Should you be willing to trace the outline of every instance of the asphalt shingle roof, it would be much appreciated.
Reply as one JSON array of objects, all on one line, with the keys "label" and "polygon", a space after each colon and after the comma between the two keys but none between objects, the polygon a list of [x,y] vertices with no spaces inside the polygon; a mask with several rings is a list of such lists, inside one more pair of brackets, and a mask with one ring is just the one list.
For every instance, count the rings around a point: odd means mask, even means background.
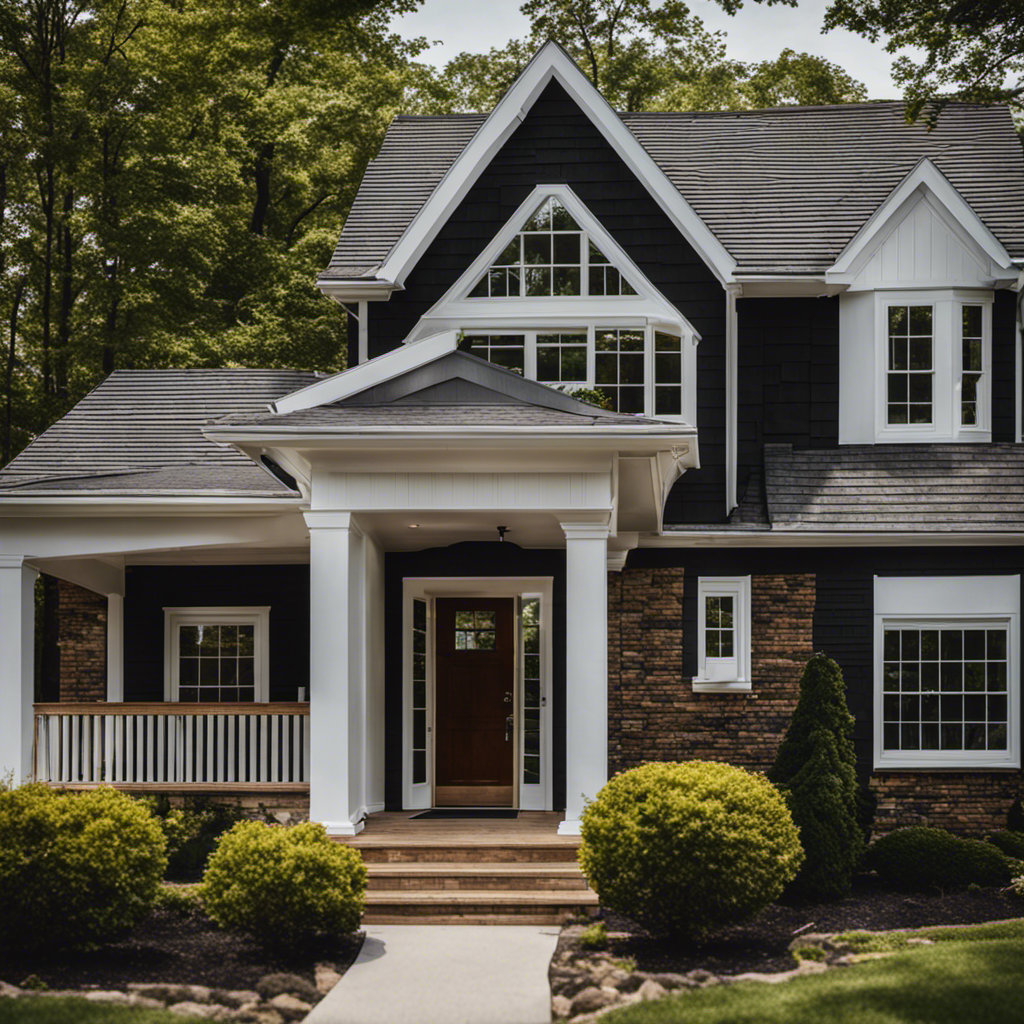
[{"label": "asphalt shingle roof", "polygon": [[[785,107],[759,111],[672,113],[622,113],[622,120],[736,261],[740,273],[820,273],[831,266],[856,232],[923,156],[934,162],[1014,258],[1024,258],[1024,156],[1007,107],[950,103],[930,133],[921,125],[906,125],[901,101],[819,107]],[[398,116],[389,128],[377,158],[368,167],[324,277],[372,277],[438,183],[486,118],[481,114],[462,114],[439,117]]]},{"label": "asphalt shingle roof", "polygon": [[858,532],[1024,532],[1024,449],[1011,443],[852,446],[796,451],[789,445],[766,445],[764,458],[767,505],[772,531]]},{"label": "asphalt shingle roof", "polygon": [[211,443],[201,432],[202,424],[230,412],[251,413],[267,409],[271,402],[318,379],[313,372],[288,370],[209,369],[116,371],[0,471],[0,493],[35,494],[40,493],[98,491],[106,494],[195,493],[252,496],[289,496],[294,494],[272,475],[235,450]]}]

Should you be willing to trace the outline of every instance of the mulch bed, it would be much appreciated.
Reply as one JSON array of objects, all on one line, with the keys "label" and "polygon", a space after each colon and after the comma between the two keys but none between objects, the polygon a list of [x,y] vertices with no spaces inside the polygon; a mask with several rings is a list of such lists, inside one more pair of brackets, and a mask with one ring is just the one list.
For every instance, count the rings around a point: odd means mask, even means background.
[{"label": "mulch bed", "polygon": [[726,976],[750,971],[781,972],[797,966],[788,948],[793,939],[804,933],[865,929],[874,931],[935,925],[969,924],[1024,916],[1024,901],[1005,889],[989,888],[940,894],[908,894],[889,890],[872,878],[857,879],[851,896],[833,903],[792,905],[773,904],[745,925],[724,929],[700,946],[654,940],[631,920],[607,910],[603,915],[609,932],[629,932],[628,938],[614,937],[609,947],[614,955],[634,957],[639,971],[683,973],[701,968]]},{"label": "mulch bed", "polygon": [[51,989],[98,987],[102,989],[124,989],[127,984],[154,982],[204,985],[224,989],[253,989],[262,976],[279,971],[296,974],[313,983],[315,964],[328,963],[341,974],[354,960],[362,943],[362,933],[315,947],[272,955],[248,938],[222,931],[203,916],[186,918],[166,910],[157,910],[122,940],[91,951],[47,951],[5,957],[0,966],[0,979],[16,986],[34,974]]}]

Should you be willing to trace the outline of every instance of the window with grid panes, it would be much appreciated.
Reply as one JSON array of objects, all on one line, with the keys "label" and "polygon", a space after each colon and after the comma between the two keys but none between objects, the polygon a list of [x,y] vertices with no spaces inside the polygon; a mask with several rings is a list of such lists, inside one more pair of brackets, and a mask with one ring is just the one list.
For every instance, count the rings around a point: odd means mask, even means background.
[{"label": "window with grid panes", "polygon": [[549,333],[538,333],[536,340],[536,352],[537,380],[542,383],[555,384],[569,383],[582,384],[587,381],[587,356],[588,352],[587,331],[582,330],[569,332]]},{"label": "window with grid panes", "polygon": [[887,424],[892,425],[930,425],[933,421],[934,354],[933,345],[933,307],[929,305],[893,305],[888,307]]},{"label": "window with grid panes", "polygon": [[421,784],[427,782],[427,602],[420,599],[414,599],[412,603],[413,610],[412,635],[412,784]]},{"label": "window with grid panes", "polygon": [[523,374],[525,366],[525,336],[521,334],[475,334],[466,336],[459,345],[461,349],[502,367]]},{"label": "window with grid panes", "polygon": [[1008,740],[1008,627],[1006,623],[938,621],[933,623],[885,624],[883,639],[882,741],[884,751],[939,751],[957,753],[972,751],[1006,751]]},{"label": "window with grid panes", "polygon": [[540,741],[541,705],[540,598],[531,597],[523,600],[521,617],[523,672],[523,784],[536,785],[540,783],[541,758]]},{"label": "window with grid panes", "polygon": [[184,702],[242,702],[255,700],[255,624],[182,624],[178,626],[178,653],[179,657],[178,700]]},{"label": "window with grid panes", "polygon": [[643,413],[646,381],[644,331],[624,329],[598,329],[595,335],[595,385],[611,399],[613,410],[622,413]]},{"label": "window with grid panes", "polygon": [[962,426],[975,427],[980,424],[979,397],[983,372],[984,332],[983,320],[984,306],[964,303],[961,308],[961,377],[960,418]]}]

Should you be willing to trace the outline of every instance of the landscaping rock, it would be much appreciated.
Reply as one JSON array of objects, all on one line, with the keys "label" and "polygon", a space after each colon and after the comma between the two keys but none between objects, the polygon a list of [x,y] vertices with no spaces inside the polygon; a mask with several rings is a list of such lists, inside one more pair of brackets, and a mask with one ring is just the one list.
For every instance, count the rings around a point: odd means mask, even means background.
[{"label": "landscaping rock", "polygon": [[592,977],[586,972],[563,968],[553,968],[549,976],[553,994],[565,996],[571,998],[584,989],[593,985]]},{"label": "landscaping rock", "polygon": [[572,999],[571,1008],[572,1015],[591,1013],[617,1001],[618,993],[611,989],[604,989],[592,985],[583,989]]},{"label": "landscaping rock", "polygon": [[649,975],[650,979],[662,986],[668,990],[673,990],[683,988],[691,988],[696,987],[696,982],[686,975],[677,973],[664,972]]},{"label": "landscaping rock", "polygon": [[306,1016],[312,1008],[312,1004],[287,993],[282,993],[269,1000],[270,1006],[274,1008],[287,1020],[300,1020]]},{"label": "landscaping rock", "polygon": [[219,1020],[226,1016],[227,1012],[226,1008],[215,1004],[203,1003],[186,1000],[174,1004],[168,1007],[169,1012],[177,1015],[198,1017],[213,1020]]},{"label": "landscaping rock", "polygon": [[0,997],[16,998],[22,994],[22,990],[15,986],[2,981],[0,981]]},{"label": "landscaping rock", "polygon": [[561,995],[555,995],[552,999],[552,1012],[554,1017],[559,1019],[568,1017],[571,1012],[572,1003],[570,999]]},{"label": "landscaping rock", "polygon": [[208,986],[140,983],[132,983],[127,986],[129,992],[170,1004],[185,1002],[205,1003],[209,1002],[211,990]]},{"label": "landscaping rock", "polygon": [[236,1021],[242,1024],[284,1024],[284,1017],[276,1010],[256,1004],[251,1006],[243,1007],[236,1010],[228,1010],[224,1020]]},{"label": "landscaping rock", "polygon": [[606,985],[610,985],[616,988],[620,993],[628,993],[635,992],[650,977],[647,973],[639,971],[631,972],[622,971],[618,973],[622,976],[610,977],[605,982]]},{"label": "landscaping rock", "polygon": [[719,984],[720,980],[717,975],[709,971],[702,969],[696,969],[688,973],[689,979],[699,987],[703,988]]},{"label": "landscaping rock", "polygon": [[312,1004],[319,1000],[320,994],[314,985],[300,976],[288,973],[274,973],[265,976],[257,983],[256,989],[262,998],[268,1002],[272,1001],[275,996],[284,994],[292,996]]},{"label": "landscaping rock", "polygon": [[657,982],[650,978],[642,983],[637,992],[640,1001],[646,1001],[659,999],[667,994],[667,990]]},{"label": "landscaping rock", "polygon": [[324,995],[332,989],[341,979],[342,975],[329,964],[317,964],[315,967],[315,984],[316,988],[321,995]]},{"label": "landscaping rock", "polygon": [[219,1004],[229,1008],[236,1009],[259,1003],[261,998],[255,990],[237,990],[211,989],[209,998],[211,1002]]},{"label": "landscaping rock", "polygon": [[133,993],[128,995],[128,1005],[139,1008],[154,1009],[164,1009],[164,1003],[158,1000],[153,999]]},{"label": "landscaping rock", "polygon": [[130,1003],[130,996],[124,992],[113,990],[100,990],[83,993],[82,998],[90,1002],[117,1004],[126,1005]]},{"label": "landscaping rock", "polygon": [[906,940],[906,946],[929,946],[934,944],[934,941],[928,938],[922,937],[911,937]]}]

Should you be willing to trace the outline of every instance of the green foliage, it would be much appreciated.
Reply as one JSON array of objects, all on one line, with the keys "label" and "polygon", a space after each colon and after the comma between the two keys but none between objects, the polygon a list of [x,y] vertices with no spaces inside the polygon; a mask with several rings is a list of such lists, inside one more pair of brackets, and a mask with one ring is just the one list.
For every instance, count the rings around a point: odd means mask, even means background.
[{"label": "green foliage", "polygon": [[990,834],[985,838],[994,845],[1006,855],[1019,861],[1024,859],[1024,833],[1007,830],[1002,830]]},{"label": "green foliage", "polygon": [[[709,31],[683,0],[666,0],[658,5],[648,0],[529,0],[520,9],[531,21],[530,36],[483,54],[462,53],[450,61],[428,94],[433,109],[489,111],[523,70],[536,50],[550,38],[559,43],[615,108],[628,111],[744,109],[793,103],[808,105],[857,101],[866,98],[866,89],[838,66],[816,56],[785,49],[777,59],[748,64],[727,59],[724,33]],[[718,0],[725,9],[737,6],[730,0]]]},{"label": "green foliage", "polygon": [[1002,885],[1009,881],[1011,872],[1007,857],[993,845],[979,840],[961,838],[945,830],[923,826],[910,826],[895,830],[874,842],[865,854],[864,863],[866,867],[877,872],[882,881],[894,888],[913,891],[919,890],[964,888],[971,883],[986,886]]},{"label": "green foliage", "polygon": [[606,410],[610,410],[614,407],[611,398],[600,388],[579,387],[577,388],[565,387],[558,390],[563,390],[572,397],[584,402],[594,405]]},{"label": "green foliage", "polygon": [[807,944],[798,947],[792,951],[798,960],[823,961],[826,959],[826,952],[822,946],[811,944]]},{"label": "green foliage", "polygon": [[246,932],[268,947],[289,948],[323,938],[351,933],[360,925],[367,874],[360,853],[353,847],[330,841],[322,824],[305,823],[289,827],[242,820],[220,838],[215,852],[210,859],[199,892],[208,915],[223,928]]},{"label": "green foliage", "polygon": [[1015,895],[1024,899],[1024,874],[1014,876],[1011,880],[1010,888]]},{"label": "green foliage", "polygon": [[217,803],[206,798],[187,798],[183,807],[173,807],[165,796],[146,796],[141,798],[157,818],[166,839],[168,863],[166,877],[173,880],[194,880],[200,877],[219,837],[236,823],[246,817],[241,807]]},{"label": "green foliage", "polygon": [[893,66],[893,78],[904,90],[910,120],[922,117],[933,124],[944,105],[952,99],[978,103],[1008,102],[1018,117],[1024,114],[1024,4],[1014,0],[835,0],[826,12],[825,30],[842,27],[874,41],[885,38],[885,49],[896,57]]},{"label": "green foliage", "polygon": [[194,885],[165,883],[159,886],[153,908],[165,911],[175,916],[186,919],[203,917],[205,913],[202,903]]},{"label": "green foliage", "polygon": [[203,1024],[204,1018],[175,1013],[162,1009],[153,1009],[89,1001],[79,997],[48,996],[44,998],[5,999],[3,1009],[4,1024],[115,1024]]},{"label": "green foliage", "polygon": [[580,944],[583,949],[590,950],[606,950],[608,947],[608,938],[606,926],[603,921],[598,921],[591,924],[585,928],[581,935]]},{"label": "green foliage", "polygon": [[864,848],[864,837],[858,819],[858,791],[852,735],[854,720],[847,707],[845,687],[839,665],[821,652],[811,657],[801,678],[799,701],[767,777],[781,789],[797,826],[806,859],[789,890],[792,895],[808,899],[835,899],[847,894]]},{"label": "green foliage", "polygon": [[106,941],[131,928],[151,910],[166,863],[164,838],[156,821],[141,803],[108,787],[82,793],[61,792],[37,783],[12,789],[0,790],[0,925],[0,948],[37,949],[59,946],[78,946]]},{"label": "green foliage", "polygon": [[605,906],[630,916],[656,934],[699,936],[715,928],[748,918],[776,898],[804,861],[797,830],[780,794],[763,775],[718,762],[689,761],[680,763],[654,762],[616,774],[584,810],[579,858],[584,873]]}]

